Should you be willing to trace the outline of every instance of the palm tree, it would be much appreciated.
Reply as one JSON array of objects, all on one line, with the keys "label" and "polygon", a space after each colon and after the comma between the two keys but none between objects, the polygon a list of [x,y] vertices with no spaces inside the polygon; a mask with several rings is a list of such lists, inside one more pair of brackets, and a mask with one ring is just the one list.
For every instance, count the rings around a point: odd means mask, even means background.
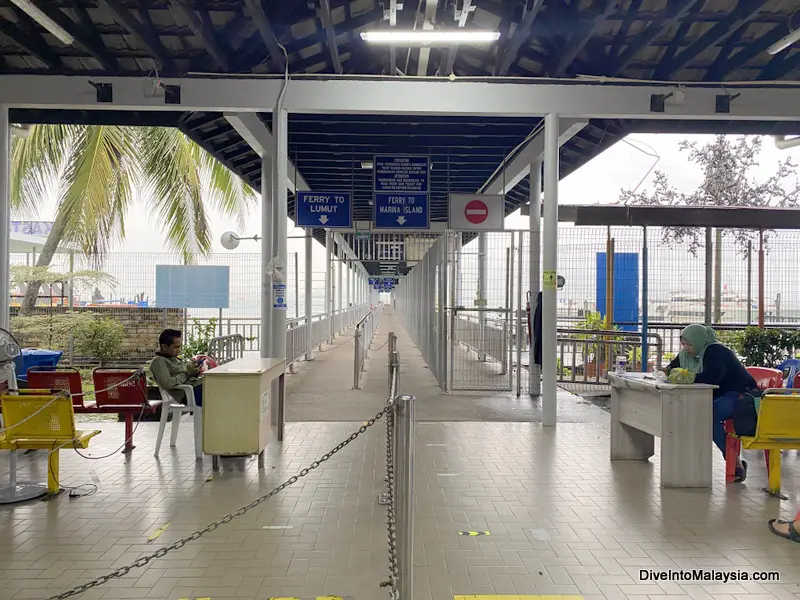
[{"label": "palm tree", "polygon": [[[242,220],[254,195],[246,184],[177,129],[152,127],[146,128],[110,126],[33,125],[26,137],[13,139],[11,167],[11,207],[24,214],[35,213],[44,198],[55,191],[58,203],[54,224],[36,263],[36,267],[47,267],[61,244],[70,242],[98,264],[113,244],[125,236],[125,218],[134,205],[137,191],[165,234],[168,245],[190,261],[193,254],[206,254],[212,246],[207,210],[213,207],[226,216],[234,216]],[[29,313],[35,305],[41,282],[33,282],[27,289],[19,314]]]}]

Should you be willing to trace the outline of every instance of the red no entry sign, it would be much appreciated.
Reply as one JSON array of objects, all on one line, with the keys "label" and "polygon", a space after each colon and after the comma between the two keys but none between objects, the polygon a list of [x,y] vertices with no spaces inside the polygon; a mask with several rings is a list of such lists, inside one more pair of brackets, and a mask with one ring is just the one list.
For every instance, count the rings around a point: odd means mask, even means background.
[{"label": "red no entry sign", "polygon": [[486,204],[480,200],[472,200],[466,204],[464,211],[466,219],[471,223],[476,225],[484,222],[488,217],[489,212]]}]

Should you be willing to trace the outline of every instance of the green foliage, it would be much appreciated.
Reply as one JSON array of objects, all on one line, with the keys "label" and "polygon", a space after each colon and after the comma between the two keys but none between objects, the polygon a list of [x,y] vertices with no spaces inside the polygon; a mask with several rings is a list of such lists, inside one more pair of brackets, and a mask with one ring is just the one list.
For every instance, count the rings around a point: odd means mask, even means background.
[{"label": "green foliage", "polygon": [[205,355],[209,354],[210,343],[213,338],[217,336],[217,320],[213,317],[206,323],[197,319],[193,319],[191,329],[183,341],[182,356],[187,359],[198,355]]},{"label": "green foliage", "polygon": [[[605,320],[598,311],[587,311],[584,315],[584,319],[576,324],[576,329],[596,331],[618,331],[617,325],[612,325],[611,329],[607,329]],[[586,347],[588,354],[585,358],[588,362],[600,362],[604,359],[598,356],[601,346],[597,343],[589,343]],[[576,334],[575,338],[595,341],[600,338],[611,341],[617,341],[622,339],[618,336],[610,335],[603,335],[595,333]],[[602,345],[604,354],[609,345]]]},{"label": "green foliage", "polygon": [[81,270],[68,273],[61,273],[52,270],[48,267],[16,265],[10,267],[11,277],[11,286],[27,285],[38,281],[42,285],[51,285],[65,283],[71,283],[75,285],[98,285],[103,284],[116,286],[118,282],[114,277],[104,272],[91,270]]},{"label": "green foliage", "polygon": [[68,345],[70,336],[93,320],[91,313],[71,312],[59,313],[50,312],[46,314],[16,317],[11,319],[11,331],[24,344],[34,341],[38,345],[51,349],[58,349],[65,350]]},{"label": "green foliage", "polygon": [[76,351],[80,354],[95,358],[99,361],[100,365],[104,366],[121,353],[124,336],[124,326],[119,322],[109,318],[94,318],[78,327],[74,334]]},{"label": "green foliage", "polygon": [[720,341],[731,347],[743,360],[746,365],[750,366],[775,367],[785,360],[794,357],[800,347],[800,332],[791,330],[771,329],[762,329],[754,326],[735,332],[728,332],[720,336]]}]

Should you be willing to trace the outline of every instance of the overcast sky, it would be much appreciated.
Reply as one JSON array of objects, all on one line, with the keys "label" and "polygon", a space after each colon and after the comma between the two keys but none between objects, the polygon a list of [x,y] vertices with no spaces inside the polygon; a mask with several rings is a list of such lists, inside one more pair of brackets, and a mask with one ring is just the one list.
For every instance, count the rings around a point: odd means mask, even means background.
[{"label": "overcast sky", "polygon": [[[566,204],[612,203],[617,201],[621,188],[634,188],[647,175],[640,189],[645,189],[653,182],[652,173],[646,175],[657,160],[655,168],[666,172],[672,182],[683,191],[692,191],[702,181],[702,173],[698,167],[689,163],[687,153],[679,151],[680,140],[689,139],[704,142],[711,140],[711,136],[697,136],[653,134],[629,136],[628,141],[650,154],[657,154],[660,158],[656,159],[624,142],[618,143],[563,180],[560,186],[560,202]],[[136,211],[126,216],[127,239],[115,245],[114,252],[159,252],[167,250],[157,223],[146,211]],[[213,235],[216,252],[224,252],[218,240],[223,232],[230,230],[249,236],[260,233],[260,207],[256,206],[247,222],[252,226],[244,231],[238,231],[235,221],[212,213]],[[764,138],[760,173],[767,178],[778,162],[791,154],[797,158],[800,148],[781,151],[776,148],[770,138]],[[527,218],[516,213],[507,219],[507,227],[527,228]],[[55,206],[52,198],[39,215],[39,220],[52,220]],[[252,242],[242,242],[238,252],[259,252],[259,246]],[[289,252],[302,251],[303,241],[289,240]],[[302,230],[290,231],[290,235],[302,235]]]}]

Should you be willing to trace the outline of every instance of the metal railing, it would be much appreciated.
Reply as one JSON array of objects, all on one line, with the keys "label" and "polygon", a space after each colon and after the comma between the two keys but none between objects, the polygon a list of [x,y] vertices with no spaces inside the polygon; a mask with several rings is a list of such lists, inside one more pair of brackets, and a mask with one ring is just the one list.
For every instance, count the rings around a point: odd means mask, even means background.
[{"label": "metal railing", "polygon": [[627,361],[627,371],[641,371],[644,360],[649,370],[662,367],[664,349],[663,340],[658,333],[648,331],[648,357],[642,356],[642,332],[629,332],[614,330],[592,330],[559,328],[557,340],[557,379],[558,383],[579,384],[595,386],[608,386],[607,373],[612,370],[617,356],[625,356]]},{"label": "metal railing", "polygon": [[240,334],[234,334],[213,338],[209,343],[209,353],[215,360],[218,365],[221,365],[243,357],[245,349],[245,338]]},{"label": "metal railing", "polygon": [[379,304],[371,310],[356,324],[354,334],[354,378],[353,389],[361,389],[361,378],[372,341],[379,324],[382,310],[382,305]]}]

